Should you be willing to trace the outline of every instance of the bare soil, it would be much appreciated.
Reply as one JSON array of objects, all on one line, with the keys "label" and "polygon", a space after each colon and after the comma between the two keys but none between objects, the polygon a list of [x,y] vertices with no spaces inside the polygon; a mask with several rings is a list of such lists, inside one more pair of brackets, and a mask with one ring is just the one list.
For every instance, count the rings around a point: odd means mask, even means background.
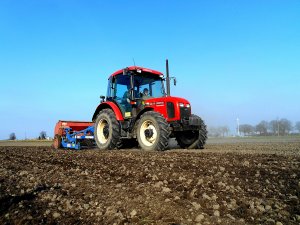
[{"label": "bare soil", "polygon": [[0,224],[185,224],[300,224],[300,142],[291,143],[262,143],[208,144],[205,150],[185,150],[179,149],[162,152],[147,152],[139,150],[102,151],[96,150],[84,150],[80,151],[62,150],[57,151],[47,146],[0,146]]}]

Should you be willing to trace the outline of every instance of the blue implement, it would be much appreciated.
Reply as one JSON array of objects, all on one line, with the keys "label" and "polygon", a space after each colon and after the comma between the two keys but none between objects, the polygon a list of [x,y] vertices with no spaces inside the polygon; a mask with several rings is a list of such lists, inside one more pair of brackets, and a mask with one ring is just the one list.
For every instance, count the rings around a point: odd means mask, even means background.
[{"label": "blue implement", "polygon": [[[87,147],[84,144],[86,141],[86,140],[93,145],[95,145],[94,136],[94,126],[90,126],[86,128],[86,129],[78,131],[73,131],[72,128],[64,128],[64,131],[66,135],[62,137],[61,143],[61,147],[70,149],[74,149],[79,150],[83,147]],[[90,144],[88,147],[91,147]]]}]

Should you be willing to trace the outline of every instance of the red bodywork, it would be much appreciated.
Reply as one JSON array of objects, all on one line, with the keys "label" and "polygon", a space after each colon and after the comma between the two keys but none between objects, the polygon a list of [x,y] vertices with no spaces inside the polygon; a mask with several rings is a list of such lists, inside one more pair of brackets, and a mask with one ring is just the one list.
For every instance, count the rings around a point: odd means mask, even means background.
[{"label": "red bodywork", "polygon": [[[179,103],[183,103],[185,107],[188,104],[190,108],[190,103],[185,99],[177,97],[166,96],[168,97],[151,98],[144,101],[145,105],[145,108],[148,108],[152,110],[160,113],[165,117],[168,122],[180,120],[180,110]],[[111,108],[114,112],[118,121],[124,121],[124,119],[121,111],[115,103],[107,101],[98,105],[97,109],[96,109],[92,119],[94,122],[100,110],[107,108]],[[131,66],[126,68],[127,71],[135,71],[140,70],[141,73],[149,73],[160,76],[163,76],[163,73],[160,72],[155,70],[150,69],[137,66]],[[167,102],[171,102],[174,104],[175,114],[174,112],[175,116],[176,117],[168,118],[167,111]],[[113,73],[110,77],[112,77],[123,73],[123,69],[122,69]]]},{"label": "red bodywork", "polygon": [[[162,75],[164,74],[160,72],[155,70],[150,69],[137,66],[132,66],[125,68],[130,71],[134,71],[141,70],[141,72],[146,72],[157,75]],[[113,73],[110,77],[117,76],[115,75],[121,74],[123,73],[123,69],[122,69],[120,70],[119,70]]]},{"label": "red bodywork", "polygon": [[112,102],[107,101],[105,102],[104,102],[98,105],[97,109],[96,109],[92,119],[94,121],[96,118],[99,112],[103,109],[107,108],[111,108],[114,112],[118,121],[123,121],[124,119],[122,114],[119,108],[116,104]]},{"label": "red bodywork", "polygon": [[[186,107],[188,104],[190,108],[190,103],[185,99],[177,97],[173,97],[169,96],[168,97],[154,98],[152,98],[145,100],[145,108],[151,108],[155,111],[161,113],[168,122],[179,120],[180,120],[180,110],[179,103],[183,103]],[[172,102],[174,105],[175,113],[175,117],[171,118],[168,118],[167,112],[166,107],[167,109],[167,102]]]},{"label": "red bodywork", "polygon": [[[179,103],[181,103],[185,106],[189,105],[190,108],[190,102],[185,99],[177,97],[175,97],[167,96],[169,97],[151,98],[144,101],[145,108],[151,109],[152,110],[158,112],[164,116],[168,122],[180,120],[180,110]],[[103,109],[107,108],[111,108],[114,112],[118,121],[124,121],[124,120],[123,116],[119,108],[116,104],[112,102],[107,101],[102,103],[97,107],[97,108],[93,116],[93,121],[95,120],[99,112]],[[175,113],[175,117],[171,118],[168,118],[167,109],[167,102],[172,102],[174,105]]]},{"label": "red bodywork", "polygon": [[93,126],[94,124],[93,122],[89,122],[75,121],[63,121],[59,120],[56,124],[54,132],[54,136],[57,135],[63,136],[64,134],[64,128],[72,128],[73,131],[78,131],[83,130],[90,126]]}]

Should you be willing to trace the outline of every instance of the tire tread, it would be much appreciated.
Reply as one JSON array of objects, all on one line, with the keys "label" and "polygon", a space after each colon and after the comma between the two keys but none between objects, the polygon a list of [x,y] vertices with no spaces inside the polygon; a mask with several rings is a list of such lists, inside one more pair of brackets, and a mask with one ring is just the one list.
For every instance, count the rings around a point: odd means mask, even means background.
[{"label": "tire tread", "polygon": [[[122,147],[122,143],[120,135],[120,128],[119,123],[114,113],[111,109],[104,109],[100,111],[97,117],[96,122],[97,122],[98,117],[102,115],[103,114],[107,114],[110,120],[111,120],[112,126],[112,134],[110,142],[106,148],[107,149],[111,150],[114,149],[119,149]],[[102,149],[98,144],[98,142],[97,144],[100,149]],[[97,142],[97,140],[95,141]]]},{"label": "tire tread", "polygon": [[[167,123],[166,119],[160,113],[153,111],[148,111],[143,114],[138,122],[139,123],[144,117],[149,116],[155,119],[158,124],[160,132],[160,134],[158,142],[153,148],[155,148],[152,150],[163,151],[167,148],[169,143],[170,131],[169,127],[170,127],[169,123]],[[143,148],[141,144],[139,142],[139,146],[142,148]],[[139,135],[138,133],[137,131],[137,135]]]}]

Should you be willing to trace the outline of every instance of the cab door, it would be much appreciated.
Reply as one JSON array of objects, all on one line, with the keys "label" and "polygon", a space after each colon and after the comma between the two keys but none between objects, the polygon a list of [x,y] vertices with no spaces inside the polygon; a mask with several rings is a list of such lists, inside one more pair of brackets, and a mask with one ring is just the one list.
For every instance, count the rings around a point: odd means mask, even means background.
[{"label": "cab door", "polygon": [[130,76],[129,76],[121,74],[115,76],[112,81],[113,85],[113,90],[112,88],[113,93],[113,97],[114,101],[119,107],[122,113],[124,118],[132,117],[131,116],[132,110],[132,106],[130,103],[131,96],[130,91],[131,91],[130,82]]}]

